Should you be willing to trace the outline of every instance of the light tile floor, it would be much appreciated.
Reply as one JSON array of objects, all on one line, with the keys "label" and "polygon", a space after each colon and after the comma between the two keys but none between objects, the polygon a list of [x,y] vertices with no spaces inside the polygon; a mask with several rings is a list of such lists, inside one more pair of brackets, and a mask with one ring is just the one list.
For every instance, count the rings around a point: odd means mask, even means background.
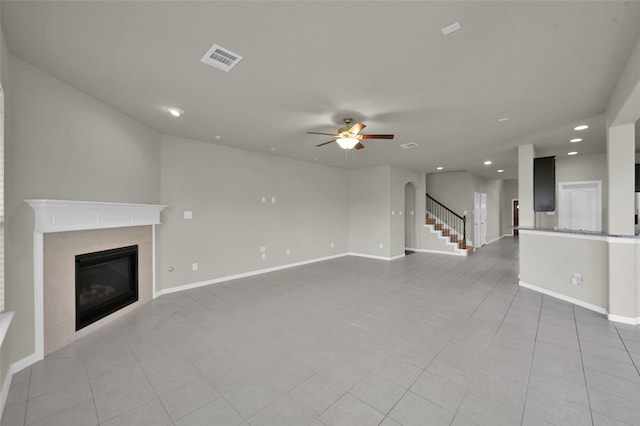
[{"label": "light tile floor", "polygon": [[446,425],[640,425],[640,327],[610,323],[602,315],[517,287],[518,242],[510,237],[489,245],[467,258],[419,253],[392,262],[347,257],[164,296],[107,327],[68,346],[14,376],[1,424],[5,426],[28,425],[134,425],[173,426],[216,425],[289,426]]}]

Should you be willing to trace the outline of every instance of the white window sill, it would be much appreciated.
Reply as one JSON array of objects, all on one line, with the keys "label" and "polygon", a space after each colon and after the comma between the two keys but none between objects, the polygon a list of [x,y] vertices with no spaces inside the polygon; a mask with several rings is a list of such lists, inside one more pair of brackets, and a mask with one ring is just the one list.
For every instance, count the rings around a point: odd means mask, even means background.
[{"label": "white window sill", "polygon": [[6,312],[0,314],[0,348],[7,333],[10,324],[14,315],[14,312]]}]

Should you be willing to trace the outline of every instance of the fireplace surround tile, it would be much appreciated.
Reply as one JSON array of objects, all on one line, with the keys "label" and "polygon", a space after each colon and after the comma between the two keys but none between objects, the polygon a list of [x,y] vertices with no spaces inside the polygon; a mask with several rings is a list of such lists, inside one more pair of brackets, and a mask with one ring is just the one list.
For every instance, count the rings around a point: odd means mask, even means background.
[{"label": "fireplace surround tile", "polygon": [[[153,226],[148,226],[131,227],[48,233],[44,235],[44,279],[43,283],[44,297],[44,355],[49,354],[107,324],[152,299],[152,262]],[[75,255],[89,253],[126,246],[138,244],[138,301],[76,332],[75,327]]]}]

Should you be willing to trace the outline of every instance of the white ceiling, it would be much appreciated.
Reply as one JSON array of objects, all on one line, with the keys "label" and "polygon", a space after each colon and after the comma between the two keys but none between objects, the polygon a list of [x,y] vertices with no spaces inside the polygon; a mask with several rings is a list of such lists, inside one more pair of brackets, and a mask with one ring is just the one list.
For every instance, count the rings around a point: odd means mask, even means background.
[{"label": "white ceiling", "polygon": [[[103,2],[1,1],[2,26],[10,53],[161,132],[270,154],[346,168],[388,164],[431,173],[440,165],[447,171],[464,170],[489,178],[517,178],[517,145],[535,143],[540,155],[564,155],[575,148],[580,155],[605,151],[604,111],[628,57],[640,36],[640,2],[449,2],[357,1]],[[366,123],[369,133],[395,133],[395,140],[369,140],[365,149],[346,153],[334,143],[318,149],[313,146],[326,140],[323,136],[305,134],[305,130],[335,132],[344,116]],[[229,74],[207,66],[199,60],[214,42],[245,57]],[[590,123],[579,144],[570,144],[575,124]],[[463,28],[445,37],[439,30],[457,21]],[[178,120],[165,113],[170,105],[186,110]],[[402,150],[400,143],[417,142],[418,148]],[[487,158],[494,162],[490,167],[482,164]]]}]

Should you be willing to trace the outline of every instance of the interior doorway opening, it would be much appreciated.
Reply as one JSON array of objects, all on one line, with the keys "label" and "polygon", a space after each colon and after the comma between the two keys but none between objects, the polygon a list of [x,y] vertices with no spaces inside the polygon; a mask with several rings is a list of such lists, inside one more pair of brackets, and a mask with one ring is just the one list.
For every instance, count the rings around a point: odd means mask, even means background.
[{"label": "interior doorway opening", "polygon": [[474,194],[474,241],[473,243],[474,249],[479,248],[487,244],[487,194],[476,192]]},{"label": "interior doorway opening", "polygon": [[413,253],[416,249],[416,225],[415,227],[416,217],[416,187],[410,182],[405,185],[404,192],[405,198],[404,196],[405,203],[404,208],[405,212],[404,219],[404,245],[405,255]]},{"label": "interior doorway opening", "polygon": [[517,199],[512,199],[512,235],[514,236],[518,236],[519,234],[518,225],[519,227],[519,200]]}]

